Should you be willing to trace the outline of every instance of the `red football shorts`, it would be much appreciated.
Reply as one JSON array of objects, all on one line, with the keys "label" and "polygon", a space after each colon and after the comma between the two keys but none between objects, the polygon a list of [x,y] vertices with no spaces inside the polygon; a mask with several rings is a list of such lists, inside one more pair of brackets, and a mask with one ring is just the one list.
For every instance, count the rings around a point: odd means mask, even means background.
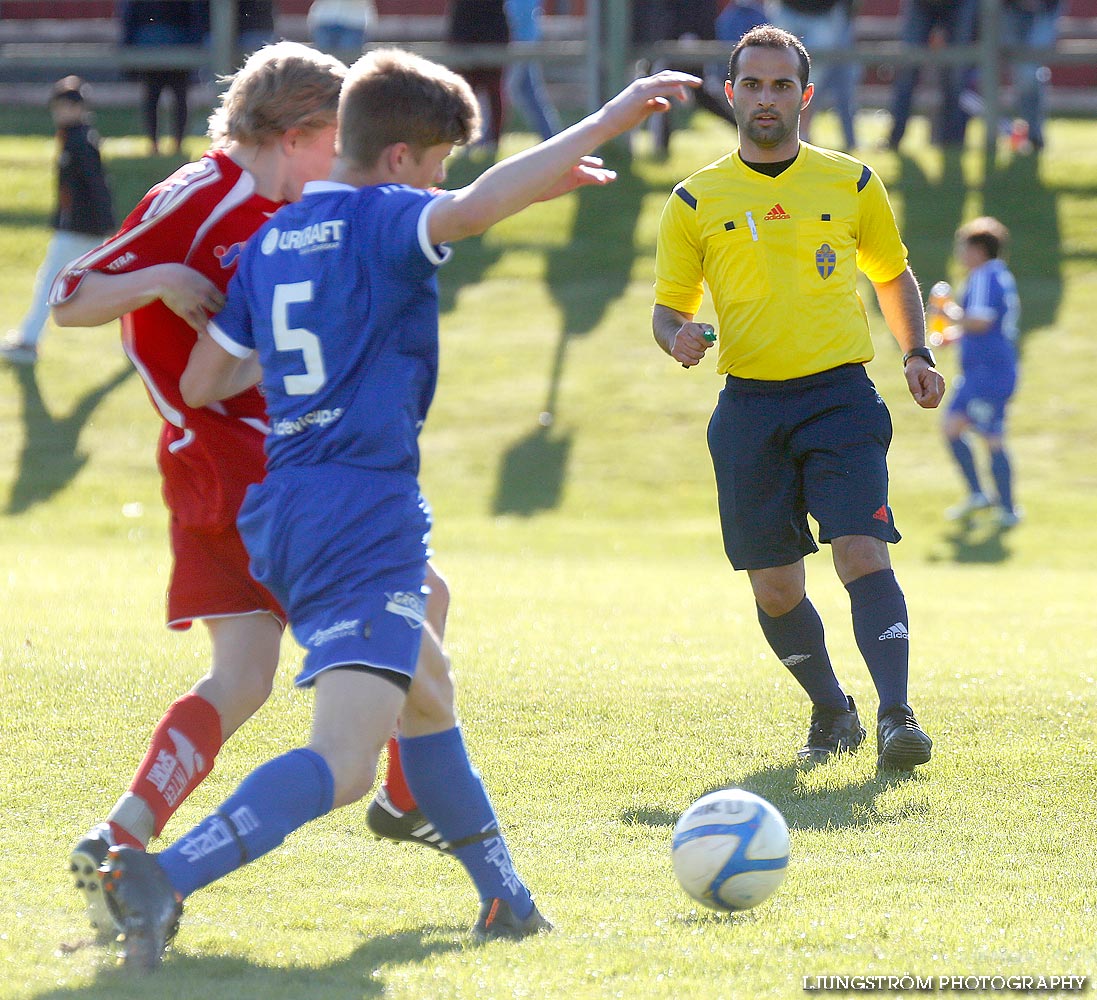
[{"label": "red football shorts", "polygon": [[249,569],[249,558],[235,525],[220,529],[200,529],[183,526],[173,515],[170,530],[174,562],[168,589],[168,628],[187,630],[194,619],[228,616],[269,611],[284,623],[286,615],[272,594],[252,578]]}]

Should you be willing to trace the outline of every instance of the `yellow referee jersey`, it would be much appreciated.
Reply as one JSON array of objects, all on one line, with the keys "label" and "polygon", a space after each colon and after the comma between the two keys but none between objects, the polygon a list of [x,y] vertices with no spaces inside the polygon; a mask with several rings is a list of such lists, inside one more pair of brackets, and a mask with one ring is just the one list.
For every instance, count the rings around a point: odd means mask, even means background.
[{"label": "yellow referee jersey", "polygon": [[662,213],[657,248],[655,302],[686,314],[695,314],[702,303],[704,281],[710,289],[719,320],[718,373],[753,379],[778,380],[800,377],[853,362],[869,362],[873,354],[867,319],[855,282],[858,267],[873,283],[895,279],[907,266],[907,257],[883,183],[867,166],[844,154],[801,143],[796,162],[775,178],[746,167],[736,151],[699,170],[675,188]]}]

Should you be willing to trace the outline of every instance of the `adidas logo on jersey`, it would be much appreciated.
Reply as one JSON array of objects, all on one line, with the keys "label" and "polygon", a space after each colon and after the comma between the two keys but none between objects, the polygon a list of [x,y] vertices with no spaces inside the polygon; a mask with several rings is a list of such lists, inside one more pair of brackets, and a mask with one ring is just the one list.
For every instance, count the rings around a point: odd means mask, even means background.
[{"label": "adidas logo on jersey", "polygon": [[907,627],[902,622],[897,622],[880,635],[878,639],[882,641],[893,639],[909,639]]},{"label": "adidas logo on jersey", "polygon": [[764,217],[763,221],[772,221],[790,219],[791,217],[783,208],[780,203],[776,203]]}]

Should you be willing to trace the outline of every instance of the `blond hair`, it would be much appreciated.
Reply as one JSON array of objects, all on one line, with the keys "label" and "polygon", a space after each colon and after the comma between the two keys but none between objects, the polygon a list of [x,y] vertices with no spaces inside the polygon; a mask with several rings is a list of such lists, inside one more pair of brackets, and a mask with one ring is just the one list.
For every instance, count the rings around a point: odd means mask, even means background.
[{"label": "blond hair", "polygon": [[356,62],[347,73],[339,103],[339,154],[345,160],[361,168],[373,168],[385,148],[401,141],[419,152],[443,143],[463,145],[475,140],[479,134],[480,120],[478,103],[468,83],[459,75],[439,64],[402,50],[389,48],[371,51]]},{"label": "blond hair", "polygon": [[251,55],[235,74],[221,81],[231,83],[210,118],[208,134],[214,146],[224,146],[234,141],[258,145],[279,137],[294,127],[309,131],[332,125],[336,121],[339,93],[347,67],[337,59],[300,43],[284,41],[264,46]]}]

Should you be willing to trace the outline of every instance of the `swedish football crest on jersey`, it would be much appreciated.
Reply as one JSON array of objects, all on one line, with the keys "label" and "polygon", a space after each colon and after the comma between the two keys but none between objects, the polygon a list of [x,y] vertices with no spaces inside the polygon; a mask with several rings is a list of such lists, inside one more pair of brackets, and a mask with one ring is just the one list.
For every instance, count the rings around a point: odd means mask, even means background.
[{"label": "swedish football crest on jersey", "polygon": [[815,262],[816,268],[822,279],[828,279],[833,272],[836,264],[836,253],[828,243],[823,243],[815,252]]}]

